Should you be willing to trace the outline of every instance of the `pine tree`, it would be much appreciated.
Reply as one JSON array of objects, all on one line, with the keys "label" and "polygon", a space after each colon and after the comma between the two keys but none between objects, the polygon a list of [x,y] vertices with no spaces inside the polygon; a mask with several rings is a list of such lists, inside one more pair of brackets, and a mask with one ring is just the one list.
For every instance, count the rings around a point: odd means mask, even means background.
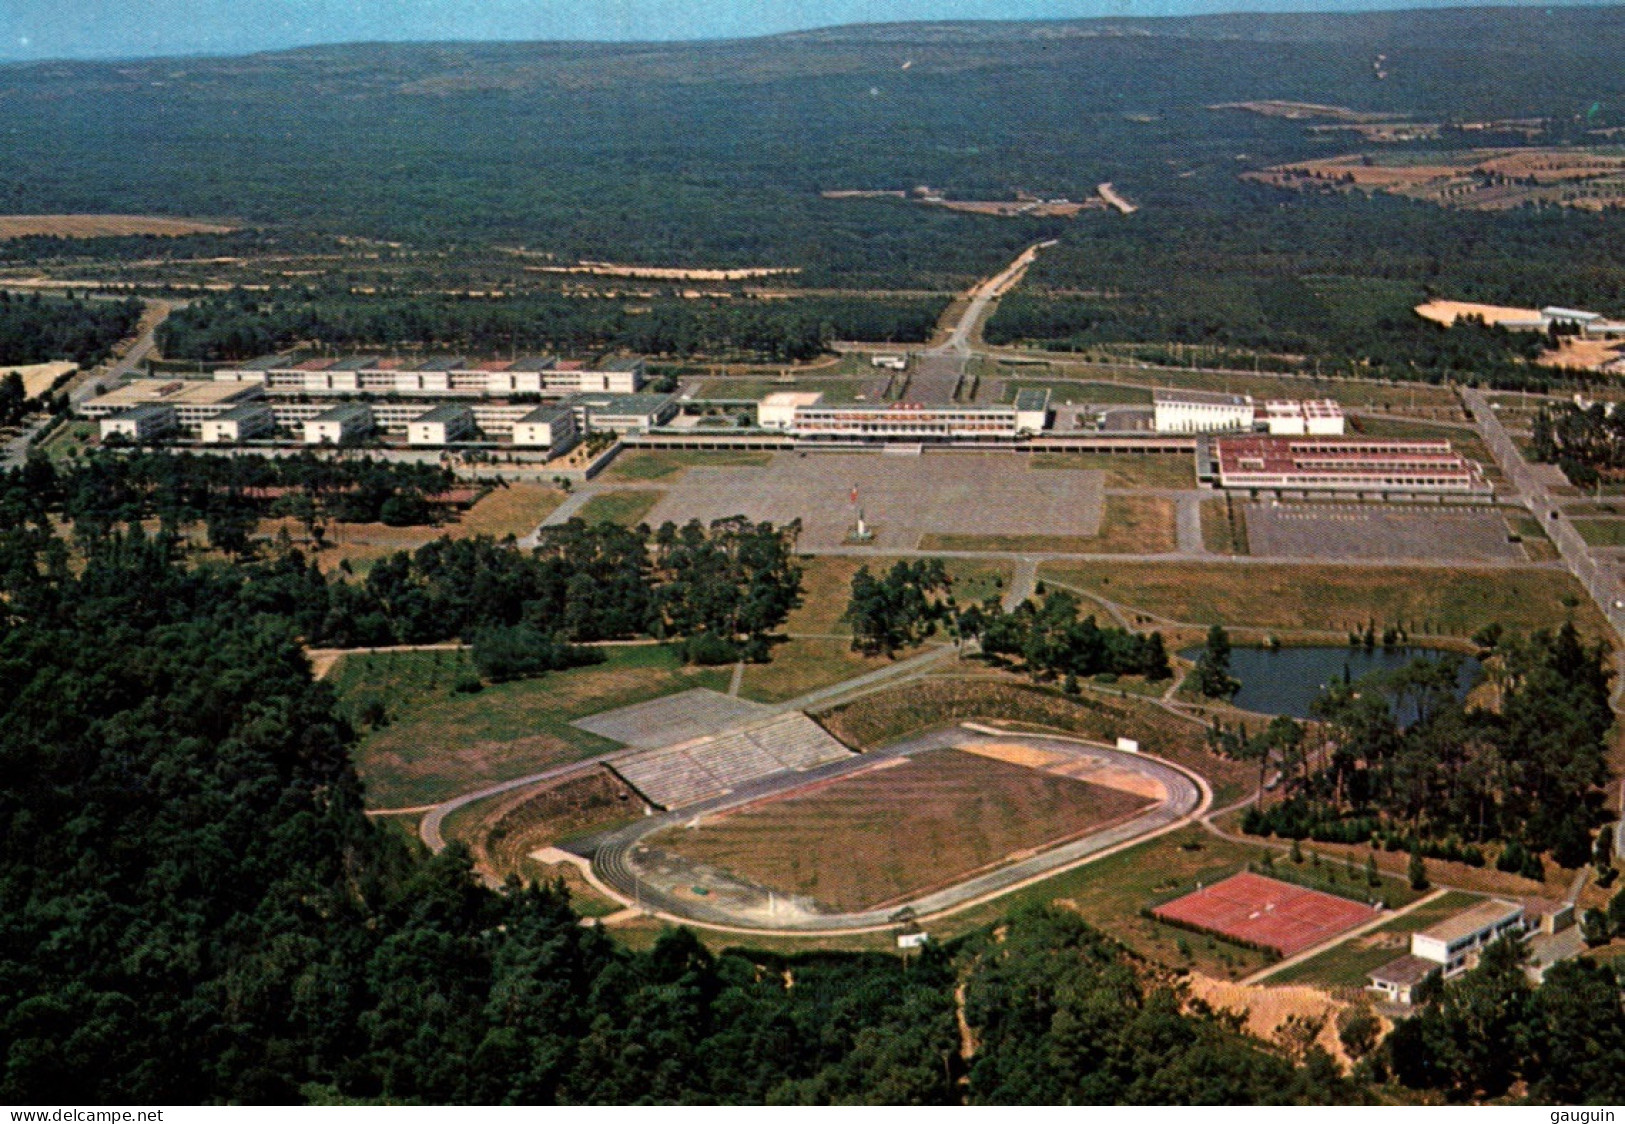
[{"label": "pine tree", "polygon": [[1408,868],[1408,876],[1411,889],[1418,892],[1426,890],[1429,886],[1424,859],[1422,855],[1420,841],[1416,840],[1412,846]]}]

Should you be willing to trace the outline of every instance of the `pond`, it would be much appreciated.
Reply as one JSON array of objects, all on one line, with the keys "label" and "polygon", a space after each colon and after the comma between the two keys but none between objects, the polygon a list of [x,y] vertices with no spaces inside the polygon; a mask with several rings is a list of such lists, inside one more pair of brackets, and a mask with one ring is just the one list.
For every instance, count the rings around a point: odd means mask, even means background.
[{"label": "pond", "polygon": [[[1281,714],[1301,719],[1310,717],[1310,706],[1325,684],[1348,677],[1351,682],[1373,672],[1397,670],[1418,658],[1433,658],[1444,654],[1441,650],[1412,647],[1368,650],[1343,646],[1315,646],[1272,649],[1233,647],[1231,653],[1231,673],[1243,685],[1231,701],[1241,709],[1268,714]],[[1458,679],[1458,697],[1464,697],[1479,676],[1480,664],[1474,657],[1465,658]],[[1202,647],[1181,651],[1183,657],[1194,660],[1202,654]]]}]

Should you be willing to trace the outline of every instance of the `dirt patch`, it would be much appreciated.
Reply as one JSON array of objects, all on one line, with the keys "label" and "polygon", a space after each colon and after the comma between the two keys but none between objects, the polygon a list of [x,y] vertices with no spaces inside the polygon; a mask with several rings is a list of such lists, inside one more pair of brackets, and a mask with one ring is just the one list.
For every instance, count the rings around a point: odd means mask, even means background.
[{"label": "dirt patch", "polygon": [[1337,1036],[1336,1016],[1349,1005],[1317,989],[1304,986],[1278,987],[1257,987],[1216,979],[1195,972],[1186,978],[1192,998],[1201,1000],[1216,1009],[1235,1011],[1244,1017],[1246,1031],[1265,1041],[1277,1041],[1277,1031],[1291,1018],[1322,1021],[1322,1027],[1314,1042],[1346,1066],[1352,1064]]},{"label": "dirt patch", "polygon": [[0,379],[16,372],[21,378],[25,397],[38,397],[51,389],[54,382],[64,374],[69,374],[78,370],[76,363],[64,361],[9,367],[0,367]]},{"label": "dirt patch", "polygon": [[83,238],[144,235],[175,236],[204,233],[213,234],[232,233],[236,227],[194,220],[151,216],[78,214],[74,215],[0,215],[0,240],[34,236],[50,236],[70,238]]}]

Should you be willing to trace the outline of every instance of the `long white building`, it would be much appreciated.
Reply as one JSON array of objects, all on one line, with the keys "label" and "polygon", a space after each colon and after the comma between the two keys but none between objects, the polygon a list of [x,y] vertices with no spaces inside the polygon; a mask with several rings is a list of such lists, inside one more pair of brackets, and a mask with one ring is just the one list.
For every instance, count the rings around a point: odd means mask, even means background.
[{"label": "long white building", "polygon": [[1249,396],[1182,390],[1156,390],[1153,394],[1153,430],[1158,433],[1205,433],[1249,430],[1254,426],[1255,410],[1253,400]]}]

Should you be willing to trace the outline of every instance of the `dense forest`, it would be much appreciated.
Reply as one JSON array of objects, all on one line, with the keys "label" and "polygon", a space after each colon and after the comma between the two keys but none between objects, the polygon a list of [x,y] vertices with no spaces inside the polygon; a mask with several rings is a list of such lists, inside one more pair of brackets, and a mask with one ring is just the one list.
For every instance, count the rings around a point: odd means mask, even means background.
[{"label": "dense forest", "polygon": [[1515,217],[1456,211],[1386,197],[1284,202],[1267,189],[1238,189],[1225,222],[1206,209],[1136,213],[1133,239],[1120,228],[1082,226],[1037,260],[1021,289],[1001,302],[985,333],[990,343],[1034,343],[1076,351],[1130,343],[1141,357],[1178,364],[1199,347],[1208,357],[1262,352],[1264,368],[1387,378],[1472,381],[1513,388],[1543,389],[1561,378],[1560,372],[1527,366],[1548,342],[1540,333],[1506,331],[1468,322],[1447,329],[1416,317],[1414,307],[1434,297],[1527,307],[1561,304],[1625,311],[1625,217],[1552,211]]},{"label": "dense forest", "polygon": [[[590,527],[579,519],[543,530],[531,551],[485,537],[439,540],[383,557],[360,579],[343,569],[331,579],[287,541],[262,543],[252,537],[259,518],[297,517],[319,542],[328,519],[426,523],[448,514],[443,494],[454,478],[442,467],[358,460],[99,454],[60,468],[36,457],[14,473],[16,484],[0,495],[0,519],[48,528],[53,515],[71,522],[74,543],[92,549],[118,537],[121,526],[155,518],[166,541],[201,523],[212,548],[238,561],[246,599],[291,621],[312,644],[343,647],[472,640],[485,631],[486,646],[526,642],[536,660],[553,644],[645,637],[685,642],[688,657],[700,663],[769,658],[769,637],[800,597],[800,570],[793,560],[798,523],[782,528],[737,519],[629,530],[606,522]],[[52,532],[39,530],[29,547],[57,559],[64,547]]]},{"label": "dense forest", "polygon": [[1585,406],[1574,403],[1555,406],[1542,405],[1531,423],[1529,454],[1536,462],[1557,464],[1572,483],[1583,487],[1595,484],[1604,476],[1615,477],[1625,468],[1625,414],[1609,403],[1595,403]]},{"label": "dense forest", "polygon": [[1178,980],[1091,930],[1071,912],[1030,907],[954,943],[908,954],[709,952],[687,931],[669,931],[641,953],[579,923],[560,887],[483,889],[460,846],[426,859],[366,817],[347,753],[353,736],[301,653],[297,623],[260,595],[261,576],[215,563],[185,567],[168,539],[130,529],[100,539],[70,568],[12,472],[0,499],[25,522],[0,521],[0,1044],[0,1096],[12,1103],[356,1103],[1349,1103],[1371,1098],[1390,1080],[1458,1099],[1498,1094],[1520,1079],[1537,1100],[1611,1102],[1625,1095],[1625,1011],[1614,971],[1583,963],[1560,965],[1537,990],[1491,957],[1383,1043],[1351,1034],[1365,1058],[1349,1077],[1313,1045],[1258,1042],[1183,992]]},{"label": "dense forest", "polygon": [[106,358],[119,340],[131,334],[140,316],[142,307],[138,301],[112,302],[11,294],[0,288],[0,365],[21,366],[69,359],[83,367],[92,366]]},{"label": "dense forest", "polygon": [[511,354],[517,351],[586,352],[620,350],[661,357],[738,356],[776,361],[808,360],[822,354],[834,339],[915,343],[927,341],[948,299],[802,297],[786,300],[652,298],[627,301],[592,296],[540,295],[501,298],[411,297],[386,298],[292,290],[276,295],[242,292],[205,297],[172,314],[159,329],[159,343],[167,358],[211,361],[240,360],[309,341],[339,348],[422,345],[476,354]]},{"label": "dense forest", "polygon": [[1459,699],[1457,659],[1418,659],[1397,672],[1355,684],[1333,683],[1313,709],[1324,725],[1330,753],[1321,753],[1308,730],[1287,718],[1252,736],[1244,730],[1221,732],[1214,740],[1219,750],[1281,771],[1280,797],[1248,810],[1243,827],[1250,832],[1358,843],[1385,837],[1397,848],[1403,838],[1445,857],[1483,862],[1480,842],[1505,841],[1516,862],[1538,874],[1540,852],[1549,852],[1560,865],[1576,869],[1591,860],[1594,829],[1602,818],[1602,786],[1608,782],[1610,660],[1605,649],[1583,645],[1572,625],[1518,639],[1491,628],[1483,635],[1485,675],[1499,703],[1493,711]]}]

